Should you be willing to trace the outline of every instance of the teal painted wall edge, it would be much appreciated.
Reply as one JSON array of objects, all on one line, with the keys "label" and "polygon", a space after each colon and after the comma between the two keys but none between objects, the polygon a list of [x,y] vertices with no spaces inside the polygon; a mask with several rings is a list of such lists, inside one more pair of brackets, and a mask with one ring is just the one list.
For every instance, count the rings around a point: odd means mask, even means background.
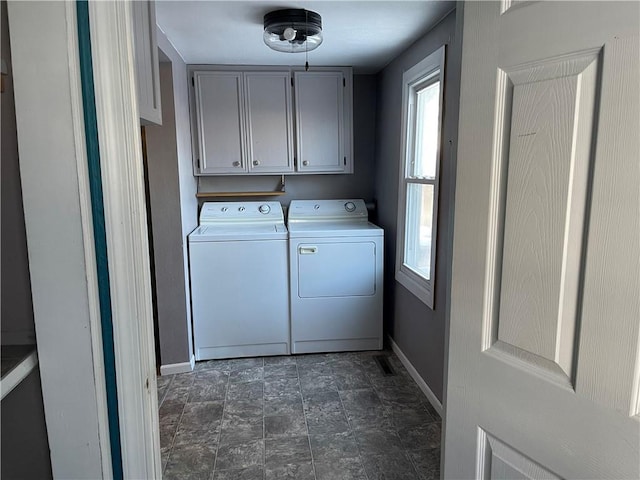
[{"label": "teal painted wall edge", "polygon": [[85,133],[93,224],[97,271],[104,361],[109,429],[113,475],[114,480],[121,480],[123,476],[115,363],[114,344],[106,234],[98,136],[92,61],[88,1],[78,0],[76,4],[81,79]]}]

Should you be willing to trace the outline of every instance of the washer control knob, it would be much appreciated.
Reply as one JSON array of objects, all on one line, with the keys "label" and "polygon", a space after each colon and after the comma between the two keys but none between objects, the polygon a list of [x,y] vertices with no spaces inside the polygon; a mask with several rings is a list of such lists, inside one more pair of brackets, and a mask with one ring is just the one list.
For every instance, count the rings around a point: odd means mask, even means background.
[{"label": "washer control knob", "polygon": [[347,212],[354,212],[356,209],[356,205],[352,202],[346,202],[344,205],[344,207]]},{"label": "washer control knob", "polygon": [[224,212],[228,211],[228,207],[223,207],[222,206],[221,211]]},{"label": "washer control knob", "polygon": [[240,206],[238,209],[239,212],[243,212],[245,211],[245,207],[244,206]]},{"label": "washer control knob", "polygon": [[319,210],[320,209],[320,205],[319,204],[315,204],[314,207],[315,210]]},{"label": "washer control knob", "polygon": [[267,214],[269,213],[271,209],[269,205],[265,204],[263,204],[259,206],[259,212],[263,214]]}]

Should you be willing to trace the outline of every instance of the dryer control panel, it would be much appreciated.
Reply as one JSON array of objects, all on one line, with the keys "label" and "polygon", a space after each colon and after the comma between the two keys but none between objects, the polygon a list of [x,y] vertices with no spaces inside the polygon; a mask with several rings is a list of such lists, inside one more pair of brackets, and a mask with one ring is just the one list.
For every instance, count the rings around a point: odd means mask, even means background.
[{"label": "dryer control panel", "polygon": [[364,200],[360,199],[342,199],[340,200],[292,200],[289,207],[288,220],[291,222],[309,220],[315,221],[332,220],[347,220],[351,221],[364,220],[368,220],[368,212]]}]

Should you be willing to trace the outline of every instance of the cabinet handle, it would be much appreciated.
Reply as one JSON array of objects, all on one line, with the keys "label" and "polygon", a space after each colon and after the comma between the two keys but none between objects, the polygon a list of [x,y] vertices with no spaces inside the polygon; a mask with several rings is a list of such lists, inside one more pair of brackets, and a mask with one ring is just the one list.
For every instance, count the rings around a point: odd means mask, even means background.
[{"label": "cabinet handle", "polygon": [[309,165],[309,161],[305,160],[302,162],[303,166],[307,166]]},{"label": "cabinet handle", "polygon": [[240,166],[240,162],[238,161],[234,161],[233,164],[234,167],[238,167]]},{"label": "cabinet handle", "polygon": [[317,253],[318,248],[315,246],[300,246],[299,249],[299,254],[304,255],[313,254]]},{"label": "cabinet handle", "polygon": [[260,165],[260,161],[258,160],[254,160],[253,163],[254,166],[256,166]]}]

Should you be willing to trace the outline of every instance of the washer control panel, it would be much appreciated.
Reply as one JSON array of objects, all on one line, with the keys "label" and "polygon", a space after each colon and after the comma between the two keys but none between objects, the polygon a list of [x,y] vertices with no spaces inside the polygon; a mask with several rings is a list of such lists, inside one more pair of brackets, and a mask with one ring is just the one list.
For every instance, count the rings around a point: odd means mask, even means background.
[{"label": "washer control panel", "polygon": [[284,217],[282,207],[279,202],[205,202],[201,209],[199,219],[200,225],[206,225],[212,223],[218,224],[226,222],[233,223],[241,223],[243,222],[252,223],[268,221],[273,222],[280,222],[284,221]]}]

